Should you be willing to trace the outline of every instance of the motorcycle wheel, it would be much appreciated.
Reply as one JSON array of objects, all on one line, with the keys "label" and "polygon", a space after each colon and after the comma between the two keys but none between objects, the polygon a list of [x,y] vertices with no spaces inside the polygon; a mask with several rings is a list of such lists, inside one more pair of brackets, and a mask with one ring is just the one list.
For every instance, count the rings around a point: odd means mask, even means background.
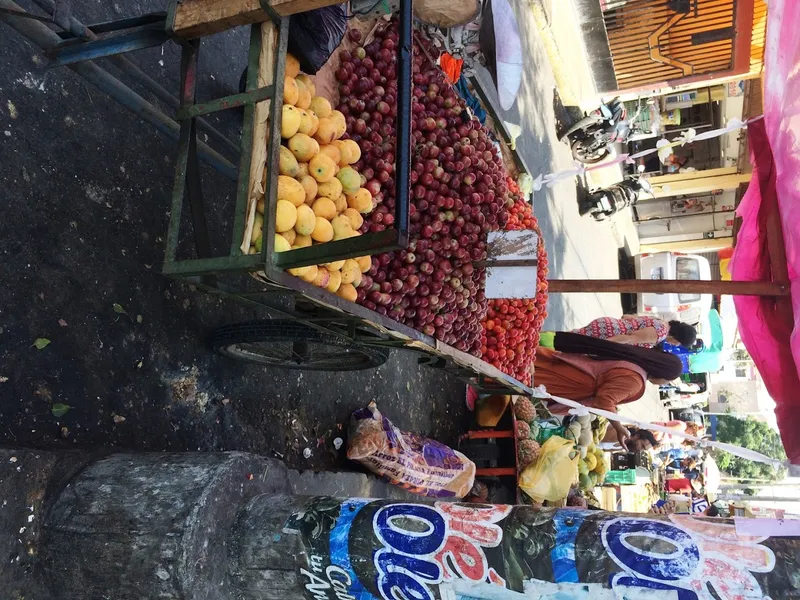
[{"label": "motorcycle wheel", "polygon": [[597,211],[591,213],[593,219],[597,222],[601,222],[606,220],[609,215],[602,211]]},{"label": "motorcycle wheel", "polygon": [[571,147],[572,155],[575,160],[584,164],[594,164],[600,162],[608,156],[609,152],[608,147],[604,146],[597,148],[592,148],[591,146],[587,146],[584,139],[577,139],[571,143]]}]

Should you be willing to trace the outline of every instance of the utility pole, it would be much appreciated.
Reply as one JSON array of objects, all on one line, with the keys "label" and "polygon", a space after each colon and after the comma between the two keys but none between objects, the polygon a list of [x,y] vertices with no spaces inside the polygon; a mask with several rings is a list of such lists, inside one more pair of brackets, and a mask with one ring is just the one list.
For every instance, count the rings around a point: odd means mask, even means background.
[{"label": "utility pole", "polygon": [[[2,449],[0,453],[0,554],[6,562],[0,568],[0,587],[3,599],[110,600],[328,600],[423,598],[434,600],[508,598],[505,588],[516,598],[562,595],[607,600],[623,597],[672,598],[677,590],[706,589],[705,573],[725,568],[727,591],[751,596],[788,597],[798,576],[797,564],[783,560],[800,552],[800,537],[743,539],[731,544],[731,521],[579,510],[437,502],[432,499],[388,500],[297,496],[294,485],[302,476],[277,461],[244,453],[164,453],[91,455]],[[700,548],[717,542],[726,552],[713,554],[714,564],[708,564]],[[664,554],[664,539],[674,545],[674,552]],[[353,487],[340,490],[346,496],[359,492]],[[762,565],[759,557],[775,557]]]}]

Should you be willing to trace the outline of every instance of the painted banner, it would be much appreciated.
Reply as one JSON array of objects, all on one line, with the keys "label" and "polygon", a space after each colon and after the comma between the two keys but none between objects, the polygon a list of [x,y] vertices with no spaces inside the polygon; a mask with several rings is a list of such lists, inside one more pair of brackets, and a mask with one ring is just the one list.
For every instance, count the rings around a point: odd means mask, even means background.
[{"label": "painted banner", "polygon": [[298,576],[305,588],[305,598],[316,600],[515,600],[772,600],[800,598],[800,542],[799,538],[738,535],[732,520],[681,515],[638,515],[576,509],[538,509],[528,506],[486,505],[443,502],[341,499],[313,498],[304,511],[293,515],[284,531],[301,535],[304,551],[298,558]]}]

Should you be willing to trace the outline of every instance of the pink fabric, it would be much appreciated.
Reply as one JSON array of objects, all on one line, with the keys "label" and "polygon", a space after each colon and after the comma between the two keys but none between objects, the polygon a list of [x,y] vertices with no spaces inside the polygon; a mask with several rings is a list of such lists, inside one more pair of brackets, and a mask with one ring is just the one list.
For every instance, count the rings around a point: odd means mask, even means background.
[{"label": "pink fabric", "polygon": [[770,394],[777,404],[776,414],[787,456],[792,463],[800,465],[800,403],[798,370],[800,363],[800,197],[800,55],[796,32],[800,29],[800,2],[792,0],[770,0],[765,55],[764,120],[749,125],[748,134],[754,171],[749,187],[737,211],[743,220],[733,257],[731,271],[733,280],[770,280],[771,274],[766,243],[765,222],[776,195],[782,223],[792,296],[790,307],[787,300],[740,296],[734,298],[742,340],[755,362]]}]

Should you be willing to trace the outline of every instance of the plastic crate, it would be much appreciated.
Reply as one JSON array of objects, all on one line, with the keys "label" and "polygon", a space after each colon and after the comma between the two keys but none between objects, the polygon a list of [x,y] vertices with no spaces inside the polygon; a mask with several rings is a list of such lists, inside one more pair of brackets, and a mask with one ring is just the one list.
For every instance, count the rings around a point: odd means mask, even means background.
[{"label": "plastic crate", "polygon": [[604,482],[605,484],[616,485],[634,485],[636,482],[636,469],[628,469],[630,470],[618,471],[611,471],[607,472]]}]

